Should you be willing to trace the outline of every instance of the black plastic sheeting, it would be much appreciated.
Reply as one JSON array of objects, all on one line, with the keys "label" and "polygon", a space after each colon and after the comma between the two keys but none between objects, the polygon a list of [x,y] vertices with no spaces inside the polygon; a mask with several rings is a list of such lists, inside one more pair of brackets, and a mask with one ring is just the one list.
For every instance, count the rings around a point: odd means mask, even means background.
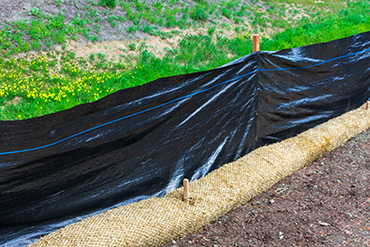
[{"label": "black plastic sheeting", "polygon": [[41,236],[85,217],[118,206],[153,196],[161,196],[180,186],[183,177],[195,180],[226,163],[233,161],[260,146],[285,139],[358,107],[370,98],[370,32],[330,42],[275,52],[257,52],[241,58],[220,68],[208,71],[159,79],[138,87],[122,90],[95,102],[78,106],[68,110],[28,120],[0,122],[0,244],[7,246],[23,246],[33,242]]}]

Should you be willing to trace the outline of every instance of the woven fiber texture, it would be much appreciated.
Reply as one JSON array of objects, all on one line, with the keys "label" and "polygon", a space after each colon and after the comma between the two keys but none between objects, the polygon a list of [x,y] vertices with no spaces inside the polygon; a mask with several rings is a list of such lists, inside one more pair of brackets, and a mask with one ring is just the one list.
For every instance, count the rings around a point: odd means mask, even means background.
[{"label": "woven fiber texture", "polygon": [[183,188],[180,188],[171,192],[162,198],[152,198],[113,209],[86,219],[46,235],[30,246],[155,246],[166,243],[173,239],[179,239],[214,221],[231,210],[245,203],[258,194],[269,188],[286,176],[299,169],[309,164],[324,153],[334,149],[351,138],[366,130],[370,127],[370,109],[367,110],[362,106],[294,137],[278,143],[262,147],[235,161],[227,164],[200,179],[190,183],[190,204],[185,204],[182,199]]}]

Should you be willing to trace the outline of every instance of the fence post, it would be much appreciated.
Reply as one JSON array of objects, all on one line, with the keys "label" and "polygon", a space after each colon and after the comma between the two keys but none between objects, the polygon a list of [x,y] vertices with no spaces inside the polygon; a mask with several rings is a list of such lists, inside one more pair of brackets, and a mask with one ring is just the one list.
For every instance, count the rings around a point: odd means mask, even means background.
[{"label": "fence post", "polygon": [[188,179],[184,179],[183,182],[183,187],[184,189],[183,196],[184,201],[187,205],[189,202],[189,181]]},{"label": "fence post", "polygon": [[253,43],[253,52],[259,51],[260,49],[260,35],[258,34],[254,34],[252,35]]}]

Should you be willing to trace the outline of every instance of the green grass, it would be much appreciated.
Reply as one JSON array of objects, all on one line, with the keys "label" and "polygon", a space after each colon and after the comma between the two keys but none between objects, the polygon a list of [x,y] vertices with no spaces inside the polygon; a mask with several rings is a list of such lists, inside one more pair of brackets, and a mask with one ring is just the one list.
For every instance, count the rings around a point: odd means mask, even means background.
[{"label": "green grass", "polygon": [[336,39],[346,37],[363,32],[370,31],[370,3],[364,1],[350,4],[349,9],[341,10],[338,15],[331,15],[329,19],[328,16],[318,18],[313,22],[308,22],[297,28],[293,28],[287,29],[283,32],[277,34],[270,40],[264,41],[261,45],[261,50],[279,50],[289,48],[298,47],[304,45],[330,41]]},{"label": "green grass", "polygon": [[116,0],[101,0],[99,4],[106,7],[111,8],[115,8],[117,4]]},{"label": "green grass", "polygon": [[[243,26],[236,28],[241,33],[233,39],[222,36],[213,26],[208,29],[208,35],[189,35],[183,38],[176,49],[167,49],[166,54],[163,58],[159,58],[147,51],[145,45],[136,46],[133,42],[127,49],[141,52],[136,58],[130,58],[136,63],[128,63],[123,60],[116,62],[108,59],[104,53],[91,54],[89,59],[76,58],[74,53],[64,51],[60,52],[52,51],[43,56],[27,57],[29,59],[0,57],[0,120],[11,120],[31,118],[67,109],[80,104],[94,101],[118,90],[143,84],[161,77],[212,69],[239,57],[250,53],[252,49],[250,35]],[[323,17],[317,15],[298,21],[294,27],[286,29],[270,38],[262,37],[261,50],[277,50],[333,40],[366,31],[370,31],[370,4],[366,1],[360,1],[356,3],[349,3],[347,8],[340,9],[336,12],[329,12]],[[78,33],[83,34],[86,20],[82,17],[76,16],[72,23],[65,25],[63,21],[63,14],[42,18],[42,13],[34,12],[38,15],[34,22],[28,23],[24,20],[2,27],[0,33],[1,48],[9,52],[13,49],[13,55],[25,49],[43,48],[40,40],[46,41],[50,44],[62,42]],[[132,25],[132,32],[140,29],[170,38],[171,33],[158,31],[155,27],[148,24],[147,26]],[[205,9],[212,8],[201,1],[196,6]],[[110,14],[112,22],[123,21]],[[235,1],[230,3],[235,5],[238,10],[239,3]],[[25,33],[29,36],[28,40],[22,37]],[[282,9],[277,10],[270,13],[275,14]],[[189,8],[189,16],[193,12]],[[88,14],[96,16],[92,11]],[[165,9],[157,4],[159,9]],[[143,6],[135,8],[147,8]]]},{"label": "green grass", "polygon": [[[268,25],[268,21],[272,19],[280,20],[280,26],[287,26],[287,16],[286,3],[279,0],[272,0],[263,5],[249,4],[237,0],[221,1],[217,4],[206,0],[195,0],[193,5],[180,4],[180,1],[168,1],[147,3],[139,1],[113,0],[102,0],[98,2],[90,1],[87,5],[79,7],[80,10],[72,21],[66,24],[65,14],[62,10],[56,15],[47,15],[34,7],[30,9],[29,14],[32,18],[31,22],[24,19],[10,23],[0,28],[0,50],[4,50],[2,56],[9,57],[15,54],[32,50],[38,51],[49,48],[56,44],[62,44],[68,39],[77,39],[79,35],[83,35],[88,41],[98,41],[99,32],[102,25],[107,22],[114,28],[118,28],[118,22],[127,22],[126,31],[134,33],[146,26],[173,27],[187,28],[191,25],[200,27],[206,21],[211,19],[215,20],[223,16],[240,25],[253,26],[256,31],[262,31],[269,27],[274,29],[275,25]],[[318,6],[320,10],[335,10],[345,7],[345,1],[334,0],[316,4],[312,1],[298,1],[306,7],[299,10],[312,16],[316,14]],[[119,7],[123,12],[122,16],[113,15],[112,10]],[[53,2],[58,7],[62,3],[57,0]],[[295,21],[288,24],[294,25]],[[298,2],[291,0],[291,3]],[[296,15],[291,12],[291,16]]]},{"label": "green grass", "polygon": [[[308,5],[323,4],[327,4],[327,3],[323,1],[322,3],[318,2],[316,1],[318,0],[302,0],[298,1],[294,0],[273,0],[268,2],[271,2],[280,3],[295,4],[300,3],[298,4],[304,5]],[[331,3],[339,3],[339,4],[343,2],[342,0],[332,0]]]}]

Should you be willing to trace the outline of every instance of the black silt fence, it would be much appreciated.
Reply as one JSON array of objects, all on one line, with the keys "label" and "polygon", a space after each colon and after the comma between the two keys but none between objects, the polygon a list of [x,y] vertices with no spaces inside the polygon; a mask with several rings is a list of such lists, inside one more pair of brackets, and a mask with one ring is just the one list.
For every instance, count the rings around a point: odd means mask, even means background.
[{"label": "black silt fence", "polygon": [[184,177],[195,180],[226,163],[233,161],[260,146],[286,139],[333,118],[358,107],[370,98],[370,32],[330,42],[274,52],[256,52],[217,69],[201,72],[158,79],[142,86],[119,91],[93,103],[80,105],[68,110],[28,120],[0,122],[0,244],[12,246],[23,245],[35,241],[38,237],[88,216],[118,206],[153,196],[161,196],[178,187]]}]

